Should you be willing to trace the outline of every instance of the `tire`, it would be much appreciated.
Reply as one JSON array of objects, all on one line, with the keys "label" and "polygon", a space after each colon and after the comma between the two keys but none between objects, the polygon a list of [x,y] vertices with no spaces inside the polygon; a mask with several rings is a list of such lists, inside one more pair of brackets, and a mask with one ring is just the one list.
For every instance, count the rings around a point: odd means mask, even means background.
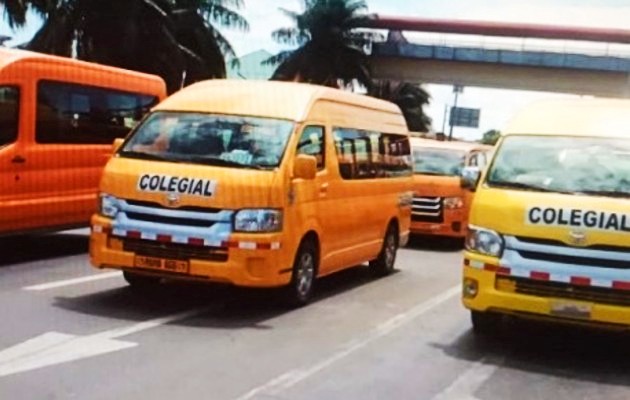
[{"label": "tire", "polygon": [[137,289],[149,289],[155,287],[160,283],[161,279],[157,277],[149,276],[127,271],[123,271],[123,276],[125,280],[132,288]]},{"label": "tire", "polygon": [[309,303],[313,293],[318,269],[318,255],[317,246],[310,240],[306,240],[301,244],[295,258],[292,273],[291,281],[289,285],[286,289],[285,299],[288,306],[294,308],[303,306]]},{"label": "tire", "polygon": [[399,243],[397,230],[394,224],[390,224],[388,228],[383,242],[383,246],[377,258],[369,263],[370,269],[375,276],[385,276],[391,274],[394,270],[395,262]]},{"label": "tire", "polygon": [[498,336],[501,330],[502,324],[502,315],[495,313],[487,312],[471,311],[471,320],[474,334],[481,337],[493,337]]}]

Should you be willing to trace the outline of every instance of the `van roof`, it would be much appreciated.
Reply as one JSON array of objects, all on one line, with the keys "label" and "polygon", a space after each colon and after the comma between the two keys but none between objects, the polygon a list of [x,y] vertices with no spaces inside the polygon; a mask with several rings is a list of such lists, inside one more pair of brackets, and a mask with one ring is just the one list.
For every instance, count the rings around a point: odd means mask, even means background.
[{"label": "van roof", "polygon": [[454,141],[440,141],[431,139],[412,137],[411,136],[410,140],[412,147],[427,147],[449,149],[464,151],[469,151],[477,149],[482,150],[488,150],[492,148],[492,146],[482,144],[474,142]]},{"label": "van roof", "polygon": [[101,72],[122,73],[146,80],[151,80],[163,84],[163,80],[159,76],[151,74],[130,70],[114,67],[96,63],[83,61],[66,57],[52,55],[25,50],[0,47],[0,70],[15,64],[23,62],[34,61],[43,62],[51,65],[57,65],[78,66],[82,68]]},{"label": "van roof", "polygon": [[626,138],[630,139],[630,100],[616,99],[593,98],[581,99],[546,100],[533,103],[519,112],[507,125],[502,135],[524,134],[529,135],[551,135]]},{"label": "van roof", "polygon": [[209,112],[223,114],[233,114],[236,109],[239,114],[300,121],[307,117],[307,113],[315,100],[326,100],[342,104],[348,104],[392,114],[401,115],[400,109],[394,104],[365,95],[361,95],[337,89],[304,83],[272,81],[240,80],[229,80],[219,79],[199,82],[189,86],[172,95],[155,108],[158,110]]}]

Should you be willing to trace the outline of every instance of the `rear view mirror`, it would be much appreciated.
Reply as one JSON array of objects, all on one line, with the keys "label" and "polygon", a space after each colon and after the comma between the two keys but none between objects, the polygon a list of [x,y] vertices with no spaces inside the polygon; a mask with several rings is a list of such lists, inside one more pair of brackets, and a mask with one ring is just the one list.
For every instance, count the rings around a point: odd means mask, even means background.
[{"label": "rear view mirror", "polygon": [[295,159],[294,164],[293,177],[300,179],[310,180],[314,179],[317,173],[317,159],[313,156],[303,154],[299,154]]},{"label": "rear view mirror", "polygon": [[113,143],[112,146],[112,154],[117,152],[117,151],[121,146],[124,142],[124,139],[122,138],[116,138]]},{"label": "rear view mirror", "polygon": [[479,167],[473,166],[468,166],[463,169],[460,180],[460,184],[462,188],[470,190],[475,192],[479,179],[480,179],[481,171]]}]

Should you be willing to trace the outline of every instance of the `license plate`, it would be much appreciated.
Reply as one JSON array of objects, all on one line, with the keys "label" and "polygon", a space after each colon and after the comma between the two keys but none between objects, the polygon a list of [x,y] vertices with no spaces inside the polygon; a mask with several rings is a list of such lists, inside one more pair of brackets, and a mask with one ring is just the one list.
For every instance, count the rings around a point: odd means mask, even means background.
[{"label": "license plate", "polygon": [[142,256],[136,256],[134,262],[134,267],[158,270],[180,273],[188,273],[189,267],[188,261],[176,260]]},{"label": "license plate", "polygon": [[591,319],[592,305],[584,303],[580,303],[564,301],[551,301],[551,309],[550,313],[553,315],[567,318],[580,319]]}]

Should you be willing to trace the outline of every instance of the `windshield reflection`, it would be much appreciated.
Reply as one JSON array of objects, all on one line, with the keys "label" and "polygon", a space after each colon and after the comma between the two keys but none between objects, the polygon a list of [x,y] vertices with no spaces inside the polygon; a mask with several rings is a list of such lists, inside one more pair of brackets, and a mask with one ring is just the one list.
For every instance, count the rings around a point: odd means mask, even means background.
[{"label": "windshield reflection", "polygon": [[492,186],[510,187],[524,189],[619,197],[630,197],[630,141],[619,139],[568,137],[538,137],[510,136],[505,139],[489,172],[487,183]]},{"label": "windshield reflection", "polygon": [[295,125],[290,121],[240,116],[215,115],[196,113],[156,112],[150,116],[133,134],[120,153],[124,157],[148,159],[211,165],[260,169],[277,167],[280,163],[289,137]]}]

